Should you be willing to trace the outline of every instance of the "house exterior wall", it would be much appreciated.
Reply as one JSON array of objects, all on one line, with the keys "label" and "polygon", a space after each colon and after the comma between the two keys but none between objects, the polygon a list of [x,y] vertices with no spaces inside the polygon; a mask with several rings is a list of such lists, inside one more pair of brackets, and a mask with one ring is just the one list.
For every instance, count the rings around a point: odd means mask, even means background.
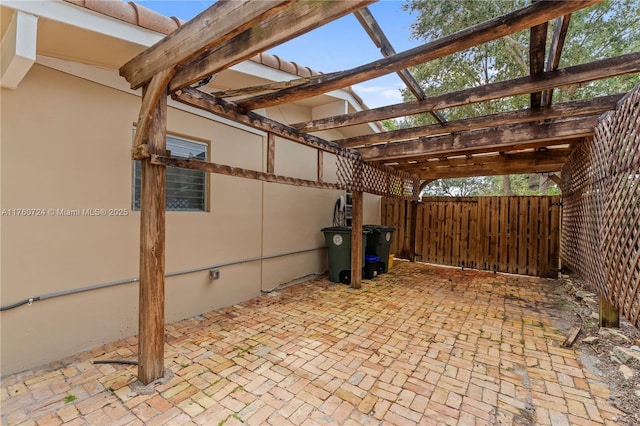
[{"label": "house exterior wall", "polygon": [[[130,156],[133,126],[140,108],[140,97],[35,64],[16,91],[1,89],[1,209],[43,209],[44,216],[19,216],[4,214],[0,223],[1,247],[0,303],[4,306],[27,298],[138,277],[139,212],[131,212],[133,166]],[[210,281],[207,270],[166,278],[166,319],[168,323],[247,300],[289,281],[326,271],[326,252],[321,227],[331,226],[334,203],[341,191],[301,188],[213,174],[209,176],[209,212],[168,212],[166,224],[166,273],[262,257],[271,258],[220,267],[220,280]],[[138,283],[125,284],[45,300],[1,312],[1,373],[6,374],[37,366],[124,337],[137,334],[138,306]],[[173,108],[168,109],[168,133],[209,143],[209,161],[257,170],[266,170],[266,136]],[[316,150],[278,138],[275,173],[308,179],[315,179],[317,160]],[[119,216],[64,216],[61,211],[77,209],[127,209],[129,214]],[[365,223],[380,223],[380,196],[365,196]],[[335,168],[335,160],[325,153],[325,175]]]}]

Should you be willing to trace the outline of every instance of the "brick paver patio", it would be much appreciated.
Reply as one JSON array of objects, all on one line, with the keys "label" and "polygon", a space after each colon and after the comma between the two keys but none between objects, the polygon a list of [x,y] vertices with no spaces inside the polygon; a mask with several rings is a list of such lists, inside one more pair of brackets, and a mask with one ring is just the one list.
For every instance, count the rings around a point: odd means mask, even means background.
[{"label": "brick paver patio", "polygon": [[615,424],[620,413],[609,404],[609,388],[582,366],[578,352],[560,347],[565,336],[553,326],[550,309],[555,281],[435,267],[399,262],[389,273],[366,282],[359,291],[322,279],[290,287],[244,303],[166,326],[166,364],[169,380],[147,389],[136,386],[136,366],[91,363],[101,359],[136,360],[136,338],[127,338],[41,368],[1,378],[2,425],[239,425],[377,425],[381,424],[512,425],[584,425]]}]

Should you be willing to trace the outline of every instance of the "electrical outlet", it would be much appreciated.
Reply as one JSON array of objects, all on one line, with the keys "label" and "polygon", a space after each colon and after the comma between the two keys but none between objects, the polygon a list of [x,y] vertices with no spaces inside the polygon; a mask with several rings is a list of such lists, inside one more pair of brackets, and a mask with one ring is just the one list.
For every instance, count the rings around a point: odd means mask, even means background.
[{"label": "electrical outlet", "polygon": [[220,270],[218,269],[211,269],[213,270],[209,270],[209,275],[211,280],[216,280],[220,278]]}]

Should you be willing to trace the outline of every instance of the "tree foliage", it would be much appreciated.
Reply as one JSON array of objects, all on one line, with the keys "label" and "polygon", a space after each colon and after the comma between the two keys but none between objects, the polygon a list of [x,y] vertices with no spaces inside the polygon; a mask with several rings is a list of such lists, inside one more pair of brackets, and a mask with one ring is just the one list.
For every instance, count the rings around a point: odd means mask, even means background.
[{"label": "tree foliage", "polygon": [[534,175],[521,174],[508,176],[509,191],[505,190],[505,182],[502,176],[478,177],[461,178],[439,179],[432,182],[426,186],[421,195],[422,196],[450,196],[454,197],[465,196],[496,196],[509,195],[520,196],[543,195],[560,195],[560,190],[557,185],[549,180],[547,175]]},{"label": "tree foliage", "polygon": [[[529,29],[411,68],[412,73],[428,97],[529,75]],[[640,51],[640,0],[608,0],[572,14],[559,66],[563,68],[628,53]],[[408,0],[404,7],[417,17],[411,28],[413,38],[427,42],[446,36],[528,5],[531,0]],[[534,175],[518,175],[511,177],[505,182],[503,177],[489,177],[461,179],[451,179],[451,183],[433,183],[428,186],[427,193],[435,195],[450,195],[459,191],[471,191],[473,195],[499,194],[508,186],[512,195],[530,195],[544,192],[529,183],[540,179]],[[558,103],[630,91],[640,80],[637,75],[632,74],[554,90],[554,102]],[[455,120],[469,117],[527,108],[531,97],[524,95],[454,108],[440,111],[447,120]],[[394,125],[399,128],[434,123],[434,119],[428,114],[419,114],[399,120]],[[555,20],[548,26],[547,45],[548,52],[555,24]],[[555,184],[542,187],[544,191],[559,192]],[[403,95],[406,100],[414,98],[410,91],[404,90]]]},{"label": "tree foliage", "polygon": [[[412,73],[428,96],[432,96],[529,75],[529,31],[525,30],[412,68]],[[640,50],[640,0],[608,0],[573,14],[560,62],[561,68]],[[409,0],[404,7],[417,17],[411,28],[413,38],[427,42],[449,35],[469,27],[528,5],[529,0],[495,0],[489,1],[467,0]],[[637,75],[630,75],[559,89],[554,92],[554,98],[559,102],[629,91],[638,81]],[[511,110],[527,108],[530,96],[516,96],[510,98],[475,104],[441,111],[444,116],[450,120]],[[426,114],[407,118],[400,126],[412,126],[434,121]],[[548,27],[547,51],[553,34],[554,21]],[[404,91],[405,100],[413,97],[409,91]]]}]

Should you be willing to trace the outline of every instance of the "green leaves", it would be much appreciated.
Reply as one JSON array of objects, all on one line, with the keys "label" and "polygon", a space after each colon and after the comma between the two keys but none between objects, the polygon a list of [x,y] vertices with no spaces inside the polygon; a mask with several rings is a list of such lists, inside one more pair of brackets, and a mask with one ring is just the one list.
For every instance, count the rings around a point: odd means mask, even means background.
[{"label": "green leaves", "polygon": [[[432,96],[529,75],[529,30],[517,33],[471,49],[414,67],[411,71],[428,96]],[[640,50],[640,0],[610,0],[580,11],[572,15],[560,63],[561,68]],[[530,0],[506,0],[488,1],[466,0],[409,0],[404,8],[417,16],[412,28],[413,37],[427,42],[453,33],[528,5]],[[640,80],[636,74],[594,82],[578,87],[574,86],[555,90],[554,96],[555,102],[563,102],[629,91]],[[449,120],[525,108],[529,105],[529,96],[518,96],[511,98],[464,106],[440,112]],[[435,122],[427,115],[406,118],[404,126],[413,126]],[[547,42],[548,51],[556,22],[549,23]],[[412,95],[407,91],[404,99],[410,99]]]}]

